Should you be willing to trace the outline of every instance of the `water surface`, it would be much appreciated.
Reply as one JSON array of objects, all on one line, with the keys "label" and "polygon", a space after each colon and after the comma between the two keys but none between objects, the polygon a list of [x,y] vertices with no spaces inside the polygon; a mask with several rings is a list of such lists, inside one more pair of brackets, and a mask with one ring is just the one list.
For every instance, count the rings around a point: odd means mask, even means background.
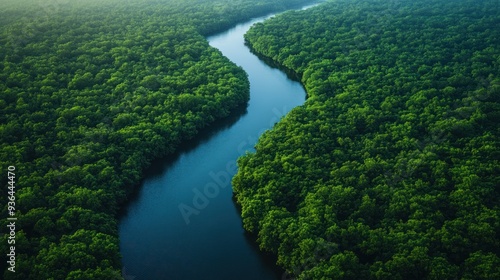
[{"label": "water surface", "polygon": [[121,220],[119,229],[121,253],[123,257],[124,274],[135,280],[150,279],[230,279],[251,280],[281,279],[282,271],[274,265],[275,260],[259,252],[254,240],[245,233],[236,205],[233,203],[230,179],[236,172],[236,159],[247,151],[251,151],[259,136],[263,131],[270,128],[287,112],[305,101],[306,94],[300,83],[290,80],[283,72],[268,66],[251,53],[244,44],[243,35],[253,24],[273,16],[269,15],[246,22],[220,34],[207,38],[211,46],[217,48],[226,56],[248,73],[250,82],[250,100],[246,111],[237,113],[199,136],[197,140],[186,146],[176,155],[161,161],[156,161],[148,172],[137,197],[128,206],[127,212]]}]

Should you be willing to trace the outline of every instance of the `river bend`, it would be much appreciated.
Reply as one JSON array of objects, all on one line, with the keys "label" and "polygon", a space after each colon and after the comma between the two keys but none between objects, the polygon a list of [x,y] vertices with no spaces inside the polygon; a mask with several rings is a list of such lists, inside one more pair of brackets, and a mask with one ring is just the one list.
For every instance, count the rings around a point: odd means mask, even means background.
[{"label": "river bend", "polygon": [[289,79],[285,73],[267,65],[250,52],[244,44],[243,35],[254,23],[262,21],[274,15],[269,15],[248,21],[222,33],[207,38],[210,44],[247,72],[250,80],[250,99],[247,108],[222,121],[205,132],[175,155],[163,160],[155,161],[146,174],[138,195],[128,206],[119,226],[120,244],[125,279],[145,280],[156,279],[225,279],[254,280],[281,279],[282,271],[274,265],[275,260],[260,252],[254,240],[245,233],[237,208],[233,201],[230,180],[236,172],[236,159],[247,151],[251,151],[261,133],[270,128],[287,112],[305,101],[306,94],[300,83]]}]

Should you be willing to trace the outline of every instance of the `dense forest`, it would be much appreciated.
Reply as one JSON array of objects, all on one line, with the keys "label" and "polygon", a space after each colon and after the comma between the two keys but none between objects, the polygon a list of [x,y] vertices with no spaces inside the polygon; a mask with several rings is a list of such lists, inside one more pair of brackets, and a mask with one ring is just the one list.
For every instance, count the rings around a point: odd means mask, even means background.
[{"label": "dense forest", "polygon": [[[303,0],[232,0],[189,0],[69,1],[1,0],[0,19],[0,163],[3,176],[0,203],[2,211],[0,227],[7,230],[9,185],[15,193],[15,273],[7,270],[6,264],[10,250],[9,233],[3,230],[0,245],[3,279],[121,279],[117,226],[117,214],[152,159],[172,153],[181,142],[192,137],[202,128],[230,114],[236,107],[245,105],[249,97],[249,85],[245,72],[208,45],[204,36],[220,31],[244,19],[307,2]],[[15,171],[12,177],[8,171]]]},{"label": "dense forest", "polygon": [[255,153],[248,153],[239,159],[239,172],[233,179],[235,196],[242,209],[244,228],[257,235],[260,248],[278,255],[278,264],[285,268],[290,279],[500,279],[500,2],[496,0],[408,0],[394,1],[372,0],[332,0],[317,7],[302,12],[288,12],[253,27],[246,35],[247,44],[259,55],[296,74],[307,89],[309,97],[305,104],[295,109],[258,141]]}]

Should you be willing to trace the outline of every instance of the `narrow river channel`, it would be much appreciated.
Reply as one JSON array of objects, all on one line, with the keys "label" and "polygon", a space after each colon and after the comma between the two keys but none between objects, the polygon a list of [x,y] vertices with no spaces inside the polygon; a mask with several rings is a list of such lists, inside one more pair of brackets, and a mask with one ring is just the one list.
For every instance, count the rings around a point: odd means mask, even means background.
[{"label": "narrow river channel", "polygon": [[223,280],[228,279],[251,280],[281,279],[282,271],[274,264],[275,260],[260,252],[254,240],[245,233],[237,208],[233,201],[230,180],[236,172],[236,159],[247,151],[251,151],[261,133],[270,128],[290,110],[304,102],[307,95],[300,83],[289,79],[284,73],[267,65],[252,54],[244,44],[243,35],[254,23],[262,21],[274,15],[270,15],[249,21],[217,35],[207,38],[210,44],[248,73],[250,82],[250,100],[247,108],[240,114],[227,119],[211,130],[202,133],[197,140],[183,148],[178,154],[161,161],[155,161],[146,175],[138,195],[128,206],[119,226],[120,243],[125,279],[143,280],[170,279],[212,279]]}]

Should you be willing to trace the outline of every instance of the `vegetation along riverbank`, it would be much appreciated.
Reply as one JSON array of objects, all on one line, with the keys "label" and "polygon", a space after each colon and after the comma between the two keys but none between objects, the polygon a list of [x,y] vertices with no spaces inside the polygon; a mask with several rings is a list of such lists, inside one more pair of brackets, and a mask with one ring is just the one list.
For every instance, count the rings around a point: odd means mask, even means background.
[{"label": "vegetation along riverbank", "polygon": [[247,43],[257,53],[299,74],[309,96],[304,106],[296,108],[260,139],[255,151],[239,159],[239,172],[232,181],[237,200],[241,205],[244,228],[258,235],[260,248],[278,255],[278,263],[286,269],[289,276],[304,279],[500,279],[500,103],[500,10],[498,1],[458,1],[424,0],[415,1],[337,0],[303,12],[288,12],[254,27],[246,34]]},{"label": "vegetation along riverbank", "polygon": [[[243,20],[307,2],[302,0],[286,1],[241,0],[229,1],[176,0],[80,1],[51,0],[47,1],[24,0],[18,1],[2,0],[0,12],[0,159],[2,174],[7,175],[8,166],[15,167],[16,182],[15,273],[4,268],[2,279],[121,279],[121,269],[117,228],[117,212],[141,178],[142,172],[152,159],[173,153],[181,141],[194,137],[199,130],[228,115],[237,107],[247,102],[249,85],[245,72],[207,44],[205,36],[224,30]],[[0,245],[1,261],[5,265],[12,245],[8,243],[9,234],[2,234]],[[2,211],[1,228],[8,228],[7,187],[0,199]]]}]

